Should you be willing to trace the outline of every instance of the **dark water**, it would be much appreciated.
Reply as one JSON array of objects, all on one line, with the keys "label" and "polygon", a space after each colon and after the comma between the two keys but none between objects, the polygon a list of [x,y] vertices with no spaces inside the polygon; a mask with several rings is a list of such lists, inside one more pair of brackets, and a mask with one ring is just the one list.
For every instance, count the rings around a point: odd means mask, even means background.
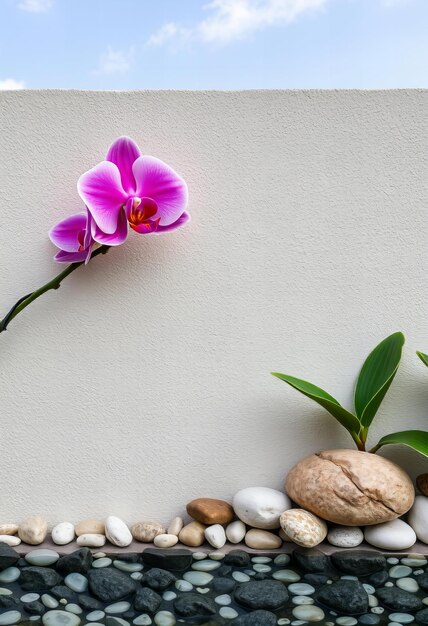
[{"label": "dark water", "polygon": [[46,626],[78,626],[86,624],[113,626],[172,626],[176,623],[247,626],[301,625],[315,623],[332,626],[428,624],[428,565],[424,556],[397,557],[356,550],[338,552],[329,556],[315,550],[296,549],[292,554],[255,556],[242,550],[229,552],[193,553],[185,549],[169,550],[147,549],[140,553],[131,553],[93,558],[91,551],[85,548],[59,559],[48,551],[45,558],[35,550],[22,559],[10,548],[0,545],[0,625],[41,622]]}]

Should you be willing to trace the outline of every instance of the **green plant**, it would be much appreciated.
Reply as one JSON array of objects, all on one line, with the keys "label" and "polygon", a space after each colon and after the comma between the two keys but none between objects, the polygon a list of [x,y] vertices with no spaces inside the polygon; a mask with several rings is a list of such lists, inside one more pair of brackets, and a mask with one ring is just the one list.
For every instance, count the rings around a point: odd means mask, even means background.
[{"label": "green plant", "polygon": [[[276,372],[271,372],[275,376],[322,406],[343,426],[347,429],[359,450],[365,451],[367,438],[370,426],[393,380],[398,369],[405,340],[404,336],[400,331],[389,336],[379,343],[367,357],[361,369],[356,382],[354,397],[354,412],[349,411],[345,408],[332,396],[322,389],[302,379]],[[428,432],[416,430],[398,432],[382,437],[376,445],[368,451],[374,453],[384,445],[393,444],[402,444],[412,448],[428,457]],[[424,362],[428,367],[428,355],[417,353]]]}]

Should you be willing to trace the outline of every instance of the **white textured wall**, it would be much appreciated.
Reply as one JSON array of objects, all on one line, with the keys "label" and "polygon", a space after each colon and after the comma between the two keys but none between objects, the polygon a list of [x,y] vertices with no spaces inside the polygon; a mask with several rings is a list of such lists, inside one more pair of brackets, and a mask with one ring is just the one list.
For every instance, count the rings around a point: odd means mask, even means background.
[{"label": "white textured wall", "polygon": [[[356,374],[368,351],[388,333],[402,328],[407,337],[403,364],[372,429],[373,444],[378,435],[402,428],[428,428],[428,372],[413,354],[416,349],[428,350],[427,253],[428,91],[356,92],[154,92],[108,93],[43,91],[0,93],[1,315],[20,297],[58,272],[47,231],[56,220],[82,208],[76,190],[77,176],[103,158],[110,141],[122,133],[134,137],[145,151],[166,160],[184,176],[190,188],[191,225],[163,238],[132,236],[125,245],[75,273],[58,292],[50,292],[17,318],[0,338],[1,386],[1,521],[17,520],[34,511],[49,514],[51,522],[114,513],[130,521],[152,517],[167,521],[195,496],[229,497],[239,488],[252,485],[280,487],[286,471],[298,458],[316,449],[353,444],[326,412],[268,374],[274,369],[305,377],[349,403]],[[412,472],[428,468],[428,462],[405,449],[385,453],[408,465]]]}]

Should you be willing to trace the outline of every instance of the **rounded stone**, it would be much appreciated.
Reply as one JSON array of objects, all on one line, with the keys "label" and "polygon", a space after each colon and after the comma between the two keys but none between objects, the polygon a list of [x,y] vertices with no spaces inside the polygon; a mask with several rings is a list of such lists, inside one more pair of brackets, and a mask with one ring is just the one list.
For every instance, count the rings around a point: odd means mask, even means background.
[{"label": "rounded stone", "polygon": [[257,609],[274,610],[282,608],[288,600],[289,595],[286,588],[281,582],[273,580],[263,580],[261,581],[252,581],[239,585],[234,592],[234,600],[243,607],[251,609]]},{"label": "rounded stone", "polygon": [[236,544],[243,541],[246,533],[246,526],[241,520],[237,520],[232,522],[227,526],[225,531],[227,539],[230,543]]},{"label": "rounded stone", "polygon": [[21,572],[19,568],[12,566],[13,567],[9,567],[4,570],[0,572],[0,583],[10,583],[14,582],[19,579]]},{"label": "rounded stone", "polygon": [[169,534],[174,535],[178,537],[179,534],[184,525],[183,521],[181,517],[177,516],[171,521],[167,529],[167,533],[165,534]]},{"label": "rounded stone", "polygon": [[99,569],[97,568],[102,568],[110,566],[112,563],[112,559],[108,557],[103,557],[93,561],[92,566],[94,568]]},{"label": "rounded stone", "polygon": [[365,540],[371,545],[384,550],[405,550],[413,546],[416,541],[416,534],[410,525],[399,519],[395,519],[384,523],[366,527],[364,533]]},{"label": "rounded stone", "polygon": [[236,493],[233,499],[233,509],[241,521],[255,528],[264,529],[275,529],[280,527],[279,517],[285,511],[291,508],[291,502],[287,495],[279,491],[265,487],[248,487]]},{"label": "rounded stone", "polygon": [[238,612],[234,609],[228,606],[224,606],[220,608],[219,613],[221,617],[228,620],[233,619],[238,617]]},{"label": "rounded stone", "polygon": [[149,614],[141,614],[133,620],[133,624],[136,626],[149,626],[152,624],[152,620]]},{"label": "rounded stone", "polygon": [[78,593],[82,593],[86,591],[88,587],[88,579],[80,573],[74,572],[69,574],[64,578],[64,582],[67,587],[74,591]]},{"label": "rounded stone", "polygon": [[315,588],[311,585],[306,583],[293,583],[288,586],[288,588],[289,592],[300,596],[304,596],[313,594],[315,592]]},{"label": "rounded stone", "polygon": [[74,525],[69,522],[63,522],[56,525],[52,530],[51,534],[53,542],[57,545],[65,545],[73,541],[75,537],[75,532]]},{"label": "rounded stone", "polygon": [[35,602],[38,600],[39,600],[40,596],[38,593],[27,593],[20,597],[20,601],[24,603],[28,603]]},{"label": "rounded stone", "polygon": [[43,615],[42,620],[44,626],[79,626],[81,622],[80,616],[65,611],[59,610],[53,610],[47,612]]},{"label": "rounded stone", "polygon": [[77,615],[81,614],[83,611],[83,610],[78,604],[74,603],[69,603],[65,606],[65,610],[71,613],[73,613]]},{"label": "rounded stone", "polygon": [[172,547],[178,543],[178,537],[176,534],[166,533],[161,533],[155,537],[153,541],[155,546],[162,548],[168,548]]},{"label": "rounded stone", "polygon": [[186,507],[187,513],[195,520],[207,525],[223,524],[227,524],[233,520],[234,516],[234,511],[231,505],[227,502],[223,500],[210,498],[197,498],[188,503]]},{"label": "rounded stone", "polygon": [[40,549],[38,550],[33,550],[25,555],[25,559],[29,564],[37,566],[48,566],[53,564],[57,562],[59,558],[59,555],[56,551],[48,549]]},{"label": "rounded stone", "polygon": [[161,524],[157,522],[147,521],[149,522],[137,522],[132,526],[131,531],[133,538],[137,541],[145,543],[152,543],[154,539],[157,535],[161,535],[166,533],[165,527]]},{"label": "rounded stone", "polygon": [[108,540],[114,545],[118,547],[126,547],[132,543],[132,535],[127,525],[119,518],[115,516],[110,516],[106,518],[105,527],[105,534]]},{"label": "rounded stone", "polygon": [[221,548],[225,545],[226,541],[226,536],[225,531],[222,525],[218,524],[214,524],[206,528],[204,532],[206,539],[210,545],[217,549]]},{"label": "rounded stone", "polygon": [[192,590],[193,589],[193,585],[189,582],[188,581],[180,579],[175,582],[175,587],[178,591],[187,592]]},{"label": "rounded stone", "polygon": [[86,534],[79,535],[76,541],[77,545],[81,547],[89,547],[96,548],[105,546],[106,539],[105,535],[99,534],[88,533]]},{"label": "rounded stone", "polygon": [[176,620],[174,614],[169,611],[159,611],[154,617],[154,623],[158,626],[175,626],[176,622]]},{"label": "rounded stone", "polygon": [[221,567],[221,563],[217,561],[209,559],[205,560],[201,560],[197,561],[192,564],[192,570],[198,571],[209,572],[213,571]]},{"label": "rounded stone", "polygon": [[0,626],[9,626],[15,624],[19,622],[21,618],[21,614],[19,611],[15,610],[10,610],[12,611],[7,611],[4,613],[0,614]]},{"label": "rounded stone", "polygon": [[408,515],[408,522],[415,532],[418,539],[424,543],[428,543],[428,497],[424,495],[416,496],[414,503]]},{"label": "rounded stone", "polygon": [[333,523],[353,526],[377,524],[395,519],[407,512],[413,504],[414,492],[412,481],[406,472],[390,460],[375,454],[348,449],[322,451],[305,458],[293,467],[286,478],[286,491],[292,500],[304,508]]},{"label": "rounded stone", "polygon": [[95,622],[100,622],[104,619],[105,615],[104,611],[98,610],[94,610],[87,614],[86,618],[88,621]]},{"label": "rounded stone", "polygon": [[106,614],[119,614],[124,613],[130,609],[130,603],[126,601],[120,601],[106,606],[104,610]]},{"label": "rounded stone", "polygon": [[179,534],[179,541],[184,544],[191,547],[197,547],[201,546],[204,542],[205,538],[205,530],[206,526],[196,520],[183,527]]},{"label": "rounded stone", "polygon": [[356,547],[361,544],[364,539],[363,531],[358,527],[342,526],[338,526],[330,529],[327,535],[327,539],[330,544],[337,547],[348,548]]},{"label": "rounded stone", "polygon": [[138,572],[142,571],[144,567],[141,563],[124,561],[119,559],[117,559],[113,562],[113,566],[118,569],[124,572],[131,573]]},{"label": "rounded stone", "polygon": [[245,536],[245,544],[249,547],[255,549],[275,549],[279,548],[282,544],[281,538],[277,535],[271,532],[257,528],[255,528],[248,531]]},{"label": "rounded stone", "polygon": [[203,586],[208,584],[212,581],[213,577],[210,573],[194,571],[190,571],[183,574],[183,579],[189,583],[195,586]]},{"label": "rounded stone", "polygon": [[15,535],[18,531],[19,527],[17,524],[9,523],[3,523],[1,524],[0,525],[0,536],[3,535],[9,535],[7,536]]},{"label": "rounded stone", "polygon": [[32,516],[23,521],[18,530],[18,535],[21,541],[30,545],[39,545],[45,540],[48,529],[48,523],[43,517],[36,515],[37,516]]},{"label": "rounded stone", "polygon": [[50,609],[54,609],[58,607],[59,603],[57,599],[56,599],[52,596],[48,594],[44,594],[41,596],[41,600],[45,607],[49,608]]},{"label": "rounded stone", "polygon": [[20,544],[21,543],[21,539],[19,537],[11,535],[0,535],[0,543],[4,543],[10,547],[14,547]]},{"label": "rounded stone", "polygon": [[272,578],[279,581],[292,583],[296,582],[300,580],[300,575],[292,569],[288,569],[277,570],[277,571],[273,573]]},{"label": "rounded stone", "polygon": [[324,612],[321,608],[311,605],[300,605],[293,609],[292,613],[294,617],[305,622],[318,622],[323,620],[325,616]]},{"label": "rounded stone", "polygon": [[404,577],[397,580],[396,585],[398,588],[402,589],[411,593],[417,593],[419,590],[419,586],[417,582],[414,578],[408,577]]},{"label": "rounded stone", "polygon": [[75,528],[74,528],[76,536],[79,537],[85,534],[98,534],[105,535],[105,525],[104,521],[93,519],[88,519],[82,521],[75,525]]},{"label": "rounded stone", "polygon": [[408,613],[400,613],[396,612],[398,613],[392,613],[389,615],[389,619],[400,624],[408,624],[413,622],[414,620],[414,616]]},{"label": "rounded stone", "polygon": [[291,509],[281,513],[280,520],[281,527],[292,541],[298,545],[304,547],[314,547],[320,544],[325,538],[328,532],[327,525],[324,521],[312,513],[302,509]]},{"label": "rounded stone", "polygon": [[389,569],[389,576],[392,578],[400,578],[408,576],[412,573],[412,569],[410,567],[402,565],[396,565]]}]

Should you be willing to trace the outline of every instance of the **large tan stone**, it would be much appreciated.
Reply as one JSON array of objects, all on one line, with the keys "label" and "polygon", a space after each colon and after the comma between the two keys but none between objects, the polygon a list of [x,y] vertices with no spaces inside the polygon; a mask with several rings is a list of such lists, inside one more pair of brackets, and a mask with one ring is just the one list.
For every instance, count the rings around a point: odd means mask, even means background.
[{"label": "large tan stone", "polygon": [[291,499],[302,507],[324,519],[339,524],[353,526],[377,524],[395,519],[407,512],[413,504],[415,494],[412,482],[406,472],[393,462],[378,455],[349,449],[323,451],[305,458],[293,467],[286,478],[285,489]]}]

